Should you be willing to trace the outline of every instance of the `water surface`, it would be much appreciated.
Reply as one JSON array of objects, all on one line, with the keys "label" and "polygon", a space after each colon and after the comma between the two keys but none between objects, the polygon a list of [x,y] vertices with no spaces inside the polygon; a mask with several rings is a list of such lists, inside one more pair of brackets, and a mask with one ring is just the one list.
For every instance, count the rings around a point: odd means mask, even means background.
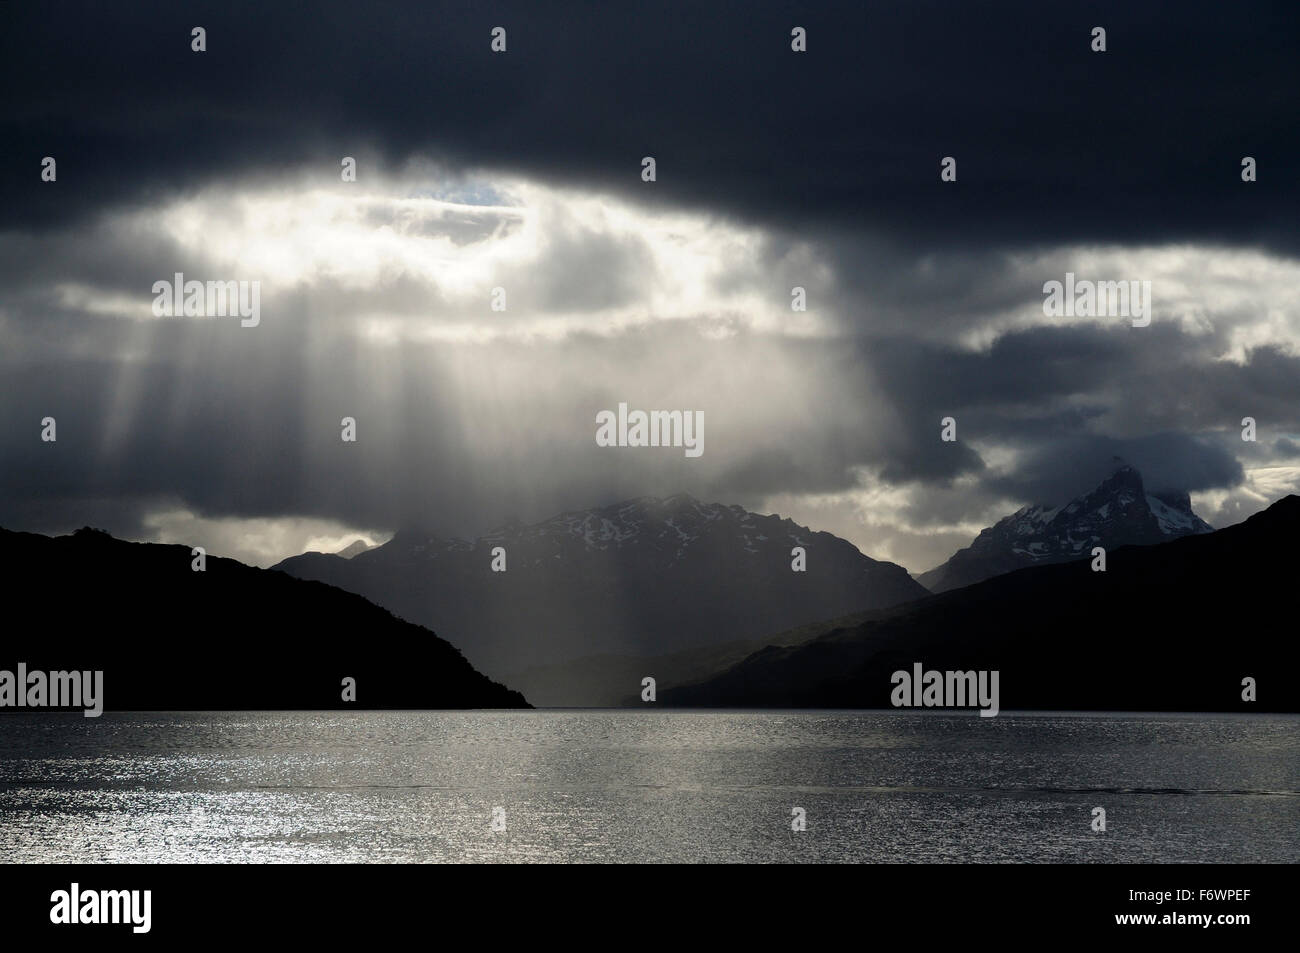
[{"label": "water surface", "polygon": [[[108,862],[813,861],[1295,862],[1300,859],[1300,716],[1015,714],[980,719],[974,713],[527,711],[523,712],[194,713],[77,715],[19,714],[0,716],[0,857],[9,862]],[[1107,810],[1107,832],[1090,830],[1095,805]],[[807,830],[790,829],[795,806],[806,811]],[[494,813],[506,830],[492,830]]]}]

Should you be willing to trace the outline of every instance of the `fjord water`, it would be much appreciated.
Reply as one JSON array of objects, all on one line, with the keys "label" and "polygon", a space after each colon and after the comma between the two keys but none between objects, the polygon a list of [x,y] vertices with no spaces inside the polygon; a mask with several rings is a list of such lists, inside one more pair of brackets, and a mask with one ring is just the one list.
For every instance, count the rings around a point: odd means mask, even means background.
[{"label": "fjord water", "polygon": [[[108,713],[97,719],[59,714],[0,716],[0,857],[9,862],[445,862],[449,861],[1294,862],[1300,859],[1300,716],[1117,715],[1004,713],[995,718],[940,712],[758,712],[525,711],[517,712],[416,712]],[[1107,832],[1092,832],[1092,808],[1105,807]],[[794,807],[806,810],[807,830],[790,829]],[[505,831],[491,829],[495,808],[504,808]]]}]

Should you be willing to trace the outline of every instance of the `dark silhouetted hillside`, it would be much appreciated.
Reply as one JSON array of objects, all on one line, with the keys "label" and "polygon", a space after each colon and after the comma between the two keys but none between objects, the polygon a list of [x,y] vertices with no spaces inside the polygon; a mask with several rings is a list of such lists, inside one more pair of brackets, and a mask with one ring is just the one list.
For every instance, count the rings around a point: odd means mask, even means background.
[{"label": "dark silhouetted hillside", "polygon": [[[799,646],[765,648],[707,681],[659,693],[659,703],[680,706],[889,708],[892,672],[920,662],[929,670],[999,670],[1003,709],[1222,711],[1298,711],[1295,588],[1300,576],[1300,497],[1289,496],[1237,526],[1152,546],[1130,546],[1109,553],[1107,572],[1093,572],[1089,560],[1027,568],[891,610],[859,625],[841,628]],[[1256,678],[1259,698],[1254,704],[1241,700],[1243,677]]]},{"label": "dark silhouetted hillside", "polygon": [[538,666],[512,673],[508,681],[522,690],[532,703],[540,707],[564,707],[573,705],[573,698],[583,698],[585,707],[645,707],[641,698],[643,677],[654,677],[659,691],[700,681],[726,669],[768,645],[785,646],[806,642],[835,628],[860,623],[890,610],[871,610],[793,628],[764,638],[716,644],[659,655],[595,655],[550,665]]},{"label": "dark silhouetted hillside", "polygon": [[[0,648],[0,669],[12,671],[22,661],[32,670],[103,670],[106,710],[322,709],[365,708],[528,708],[523,696],[492,681],[473,669],[456,648],[426,629],[401,620],[357,595],[230,560],[208,557],[205,572],[193,572],[191,550],[182,546],[127,543],[94,529],[56,538],[0,530],[0,568],[6,584],[6,640]],[[356,702],[341,701],[343,678],[356,678]]]}]

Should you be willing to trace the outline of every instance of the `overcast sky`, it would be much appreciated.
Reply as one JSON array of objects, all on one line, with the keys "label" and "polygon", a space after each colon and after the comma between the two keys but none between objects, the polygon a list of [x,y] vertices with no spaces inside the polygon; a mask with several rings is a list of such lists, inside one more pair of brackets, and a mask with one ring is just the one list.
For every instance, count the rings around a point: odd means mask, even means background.
[{"label": "overcast sky", "polygon": [[[1059,502],[1095,483],[1116,454],[1139,467],[1152,489],[1186,489],[1211,525],[1232,524],[1300,486],[1299,4],[1013,3],[774,4],[334,4],[289,9],[260,3],[0,6],[0,134],[0,526],[51,533],[91,524],[130,538],[185,542],[264,565],[305,548],[331,549],[413,525],[472,538],[513,517],[532,521],[637,495],[682,493],[789,516],[919,572],[942,561],[989,523],[1028,502]],[[594,415],[617,406],[704,411],[705,453],[597,447]],[[188,279],[261,282],[261,319],[154,316],[152,285],[179,272]],[[1044,281],[1087,279],[1151,281],[1152,320],[1044,316]],[[958,442],[939,440],[944,416],[957,419]],[[957,182],[940,181],[942,157],[956,158]],[[340,440],[342,417],[357,419],[357,442]],[[342,157],[357,159],[357,181],[340,181]],[[807,29],[807,53],[790,50],[793,27]],[[792,287],[807,289],[807,312],[791,311]],[[1258,181],[1242,182],[1242,157],[1256,158]],[[1258,420],[1258,441],[1240,439],[1244,416]],[[642,182],[642,157],[657,159],[657,181]],[[57,442],[40,440],[45,416],[57,419]],[[1091,51],[1093,27],[1106,28],[1107,51]],[[490,50],[494,26],[506,28],[506,52]],[[57,159],[57,180],[41,181],[43,157]],[[194,26],[206,29],[206,52],[190,49]],[[506,289],[506,311],[490,309],[493,287]]]}]

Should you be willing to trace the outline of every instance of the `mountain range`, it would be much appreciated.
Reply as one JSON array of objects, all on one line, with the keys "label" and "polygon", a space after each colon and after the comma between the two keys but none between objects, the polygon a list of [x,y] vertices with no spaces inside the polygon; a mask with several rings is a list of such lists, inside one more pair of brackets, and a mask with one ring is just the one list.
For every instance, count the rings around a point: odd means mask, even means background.
[{"label": "mountain range", "polygon": [[[1297,711],[1300,705],[1295,676],[1297,659],[1293,588],[1297,577],[1297,542],[1300,538],[1300,497],[1291,495],[1237,525],[1209,533],[1194,533],[1158,545],[1124,546],[1108,552],[1105,571],[1094,571],[1089,559],[1028,567],[883,612],[858,624],[838,627],[799,645],[766,647],[711,678],[660,692],[658,702],[669,706],[891,708],[892,673],[921,664],[929,671],[999,671],[1002,708],[1034,709],[1212,711]],[[1245,678],[1256,679],[1257,701],[1242,698]]]},{"label": "mountain range", "polygon": [[1110,477],[1093,490],[1061,505],[1039,504],[1024,507],[981,532],[970,546],[957,552],[943,564],[916,577],[923,586],[936,593],[958,588],[1022,568],[1090,557],[1094,546],[1109,550],[1128,545],[1151,545],[1188,535],[1213,532],[1212,528],[1193,512],[1186,491],[1147,492],[1137,469],[1121,463]]},{"label": "mountain range", "polygon": [[[1003,675],[1004,708],[1295,710],[1289,588],[1295,577],[1300,498],[1290,496],[1238,526],[1211,533],[1180,495],[1146,493],[1137,471],[1122,466],[1095,490],[1059,508],[1028,507],[983,533],[967,553],[1029,561],[1028,566],[931,596],[900,567],[868,558],[844,540],[781,519],[688,497],[643,498],[528,525],[515,522],[472,543],[407,530],[380,547],[349,546],[344,554],[303,554],[266,571],[212,556],[198,573],[188,547],[123,542],[94,529],[56,538],[0,530],[0,567],[11,591],[9,628],[47,633],[36,651],[0,659],[0,668],[105,670],[111,709],[527,707],[524,696],[475,671],[462,652],[485,660],[538,705],[638,705],[642,677],[657,678],[660,704],[702,706],[884,707],[892,671],[920,662],[930,669],[996,669]],[[1259,703],[1238,703],[1240,678],[1260,678]],[[420,618],[453,628],[458,648],[416,623]],[[341,701],[340,681],[357,679],[357,702]],[[1107,547],[1106,571],[1093,571],[1092,545]],[[806,549],[806,572],[791,571],[794,547]],[[505,573],[491,569],[504,553]]]},{"label": "mountain range", "polygon": [[[318,580],[362,595],[406,619],[434,628],[459,647],[476,667],[529,693],[530,673],[593,656],[635,657],[701,650],[769,635],[820,619],[899,604],[929,595],[901,566],[871,559],[845,540],[775,516],[762,516],[734,506],[703,502],[684,494],[664,499],[643,497],[591,510],[569,512],[530,526],[514,522],[472,542],[406,530],[385,544],[349,558],[313,552],[290,558],[273,567],[298,578]],[[570,678],[561,694],[555,679],[543,676],[551,704],[598,705],[637,686],[612,685],[594,671],[590,679]],[[806,551],[806,571],[793,571],[795,547]],[[494,550],[504,551],[504,571],[493,571]]]}]

